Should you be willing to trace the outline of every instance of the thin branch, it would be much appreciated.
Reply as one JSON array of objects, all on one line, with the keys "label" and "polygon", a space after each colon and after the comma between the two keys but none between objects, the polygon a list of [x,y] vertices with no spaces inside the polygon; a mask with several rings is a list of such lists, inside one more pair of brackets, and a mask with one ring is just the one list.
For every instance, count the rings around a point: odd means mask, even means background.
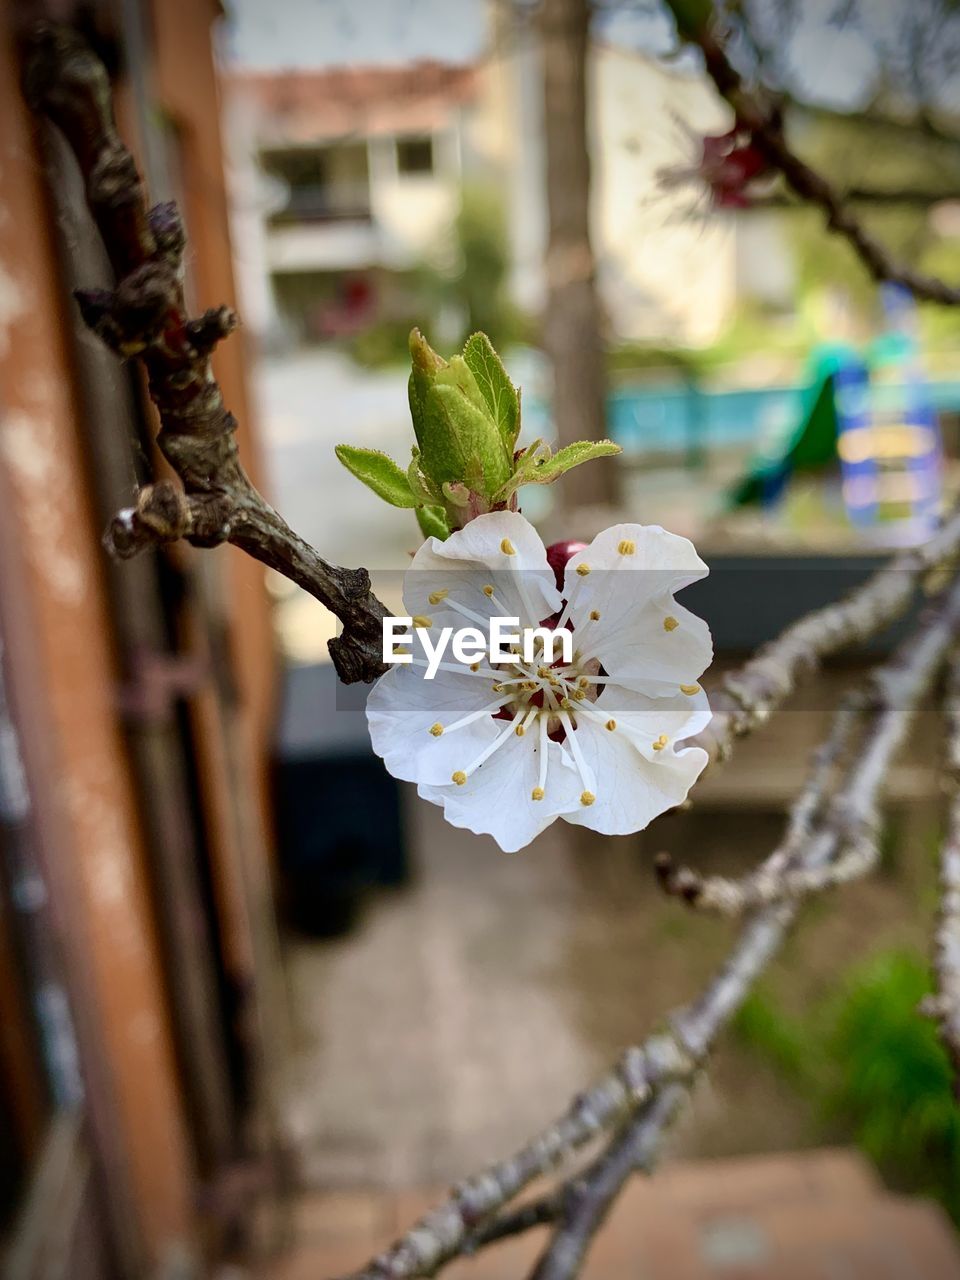
[{"label": "thin branch", "polygon": [[757,651],[743,666],[725,677],[719,689],[711,695],[712,718],[708,727],[689,741],[705,749],[712,760],[727,759],[737,738],[762,726],[793,692],[801,676],[815,673],[826,659],[846,647],[874,637],[907,611],[919,582],[931,570],[952,560],[960,549],[960,514],[953,514],[931,540],[919,548],[896,555],[848,596],[802,617]]},{"label": "thin branch", "polygon": [[[922,621],[916,634],[900,647],[892,660],[876,673],[878,701],[863,752],[852,766],[841,794],[851,816],[874,810],[884,778],[919,704],[936,679],[960,623],[960,577],[942,603]],[[580,1179],[580,1192],[562,1217],[552,1238],[531,1276],[531,1280],[569,1280],[577,1275],[587,1250],[620,1190],[633,1172],[651,1168],[664,1134],[676,1117],[695,1077],[691,1076],[664,1085],[627,1125],[609,1148]],[[670,1019],[675,1034],[693,1059],[701,1063],[781,944],[801,905],[799,896],[768,903],[751,914],[724,968],[708,986],[701,999]],[[834,812],[812,832],[806,846],[796,854],[796,868],[814,878],[843,853],[845,819],[841,823]],[[827,888],[833,881],[827,875],[817,887]]]},{"label": "thin branch", "polygon": [[960,1101],[960,651],[956,651],[951,662],[945,706],[946,726],[944,767],[949,794],[946,829],[940,854],[940,880],[941,896],[939,914],[934,940],[933,968],[935,980],[935,992],[923,1005],[923,1011],[938,1022],[942,1041],[952,1061],[955,1073],[955,1092]]},{"label": "thin branch", "polygon": [[[778,947],[801,902],[796,898],[774,902],[751,914],[727,963],[698,1000],[669,1018],[669,1030],[628,1051],[621,1062],[586,1094],[575,1100],[569,1111],[515,1155],[456,1188],[449,1199],[414,1225],[404,1237],[349,1280],[412,1280],[433,1276],[452,1258],[501,1235],[484,1236],[482,1229],[532,1181],[560,1165],[589,1142],[628,1123],[626,1133],[642,1128],[637,1149],[651,1152],[694,1081],[697,1068]],[[917,706],[940,667],[960,621],[960,579],[937,609],[930,609],[913,634],[875,676],[876,698],[871,721],[874,737],[852,766],[848,777],[849,815],[842,822],[832,808],[830,820],[804,827],[806,838],[795,854],[796,869],[813,875],[843,853],[845,834],[859,815],[870,812],[890,763]],[[559,1193],[564,1205],[559,1231],[568,1230],[567,1205],[587,1217],[582,1186],[592,1178],[590,1169],[570,1180]],[[505,1215],[515,1231],[537,1224],[538,1220]],[[614,1186],[602,1156],[591,1168],[604,1171],[602,1187]],[[536,1280],[573,1275],[574,1271],[547,1271]],[[597,1213],[603,1210],[604,1196],[595,1196]],[[575,1256],[564,1247],[563,1257]]]},{"label": "thin branch", "polygon": [[84,321],[120,358],[138,358],[146,369],[149,391],[160,418],[159,447],[182,484],[163,478],[139,491],[135,505],[117,513],[104,542],[112,553],[127,558],[148,547],[181,539],[206,547],[229,541],[307,590],[343,622],[343,631],[328,647],[343,681],[370,680],[382,672],[382,619],[386,611],[371,591],[368,571],[332,566],[295,534],[252,484],[241,465],[235,438],[236,420],[226,407],[211,367],[211,352],[239,323],[230,307],[218,307],[193,320],[188,316],[183,289],[184,229],[173,202],[149,207],[135,161],[117,133],[108,76],[101,62],[77,35],[66,29],[42,23],[31,32],[26,80],[27,96],[61,129],[75,155],[85,181],[88,201],[116,276],[115,289],[78,291],[77,298]]},{"label": "thin branch", "polygon": [[808,844],[816,820],[820,818],[835,787],[838,767],[848,752],[856,730],[861,729],[867,704],[863,690],[858,690],[845,698],[836,715],[828,738],[813,754],[810,773],[789,811],[785,838],[760,866],[743,878],[736,880],[718,876],[705,877],[689,867],[675,865],[670,854],[664,850],[655,857],[656,878],[664,892],[702,910],[734,916],[741,914],[748,906],[776,899],[786,870],[796,862],[797,854]]},{"label": "thin branch", "polygon": [[874,279],[902,285],[917,298],[950,306],[960,305],[960,289],[895,261],[884,245],[864,227],[832,184],[797,155],[786,140],[781,103],[770,94],[751,90],[727,57],[712,20],[712,6],[706,3],[689,4],[687,0],[667,0],[681,34],[701,49],[707,72],[720,94],[732,108],[740,125],[750,133],[754,144],[772,168],[781,173],[789,188],[805,202],[817,207],[823,212],[828,229],[846,240]]},{"label": "thin branch", "polygon": [[669,1126],[686,1096],[686,1088],[678,1082],[661,1090],[638,1119],[623,1129],[606,1150],[583,1175],[571,1183],[562,1201],[564,1212],[561,1222],[530,1275],[529,1280],[561,1280],[578,1274],[590,1245],[604,1223],[625,1184],[634,1173],[651,1167],[656,1156],[662,1131]]},{"label": "thin branch", "polygon": [[643,1045],[628,1049],[617,1064],[594,1085],[573,1100],[567,1112],[511,1156],[457,1186],[448,1199],[416,1223],[402,1239],[350,1280],[414,1280],[435,1275],[448,1260],[483,1243],[479,1229],[536,1179],[567,1161],[571,1155],[613,1128],[646,1103],[661,1084],[692,1074],[696,1065],[673,1036],[666,1033],[652,1037]]}]

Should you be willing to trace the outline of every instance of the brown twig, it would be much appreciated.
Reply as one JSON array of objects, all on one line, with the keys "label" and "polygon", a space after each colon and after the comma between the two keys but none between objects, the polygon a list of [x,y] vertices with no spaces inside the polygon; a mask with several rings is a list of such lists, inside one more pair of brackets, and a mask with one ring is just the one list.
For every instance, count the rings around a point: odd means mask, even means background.
[{"label": "brown twig", "polygon": [[705,749],[712,761],[727,758],[737,738],[761,726],[795,689],[801,675],[812,675],[829,655],[875,636],[908,610],[919,582],[927,572],[951,560],[960,549],[960,514],[953,514],[934,537],[922,547],[895,556],[846,597],[800,618],[762,648],[742,666],[725,677],[719,690],[711,695],[712,720],[705,730],[689,741]]},{"label": "brown twig", "polygon": [[950,665],[945,711],[946,722],[944,772],[949,794],[946,827],[940,854],[940,908],[934,939],[933,969],[935,980],[935,993],[923,1002],[922,1011],[938,1021],[941,1039],[953,1063],[956,1095],[960,1100],[960,651],[956,651]]},{"label": "brown twig", "polygon": [[135,162],[116,130],[108,76],[101,62],[74,32],[44,23],[31,32],[25,89],[34,107],[45,112],[66,136],[84,176],[89,204],[117,278],[114,289],[78,291],[77,298],[84,321],[119,357],[140,359],[146,371],[149,391],[160,417],[159,447],[182,483],[162,478],[139,491],[135,505],[118,513],[104,538],[109,551],[126,558],[147,547],[183,538],[200,547],[230,542],[307,590],[342,621],[343,631],[328,647],[343,681],[371,680],[384,670],[381,657],[383,606],[371,592],[368,571],[330,565],[294,533],[251,483],[241,464],[235,438],[236,420],[226,407],[211,368],[211,352],[238,324],[230,307],[214,308],[191,320],[183,293],[182,262],[185,240],[181,219],[173,202],[148,207]]},{"label": "brown twig", "polygon": [[698,46],[703,54],[706,70],[721,96],[730,104],[741,127],[749,132],[754,144],[771,168],[779,172],[797,197],[822,211],[828,229],[846,240],[874,279],[898,284],[909,290],[916,298],[950,306],[960,305],[960,289],[895,261],[889,251],[872,233],[868,232],[832,184],[795,153],[785,136],[781,103],[769,93],[751,90],[727,57],[715,27],[712,5],[681,0],[667,0],[682,36]]}]

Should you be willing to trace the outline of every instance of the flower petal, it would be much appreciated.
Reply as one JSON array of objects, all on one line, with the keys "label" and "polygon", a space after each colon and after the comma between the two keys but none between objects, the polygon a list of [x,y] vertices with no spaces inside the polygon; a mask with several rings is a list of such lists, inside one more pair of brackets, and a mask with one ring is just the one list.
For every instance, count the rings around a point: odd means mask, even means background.
[{"label": "flower petal", "polygon": [[579,808],[580,781],[577,773],[564,762],[565,754],[556,742],[548,742],[548,781],[544,798],[536,802],[531,797],[539,777],[539,750],[533,734],[520,738],[512,736],[461,785],[436,786],[421,784],[417,793],[424,799],[443,806],[445,819],[455,826],[491,836],[504,852],[515,852],[529,843],[560,815]]},{"label": "flower petal", "polygon": [[596,786],[594,802],[564,815],[567,821],[588,827],[606,835],[628,834],[644,829],[653,819],[682,802],[707,763],[707,752],[693,746],[676,752],[670,745],[658,752],[655,760],[649,760],[626,734],[608,732],[601,724],[582,718],[576,730],[577,742],[584,759],[593,772]]},{"label": "flower petal", "polygon": [[[485,619],[495,616],[517,616],[521,626],[535,626],[559,609],[561,601],[542,541],[534,528],[520,513],[505,511],[480,515],[442,542],[435,538],[428,539],[417,552],[404,580],[404,604],[411,615],[430,615],[433,609],[460,606]],[[494,588],[492,597],[483,587]]]},{"label": "flower petal", "polygon": [[[588,714],[605,727],[612,722],[614,729],[606,732],[625,734],[647,760],[660,763],[664,750],[699,733],[709,724],[712,715],[705,691],[698,686],[687,686],[695,692],[683,693],[675,685],[663,688],[661,693],[652,695],[612,683],[605,686],[598,700],[590,705]],[[578,723],[585,717],[578,713]]]},{"label": "flower petal", "polygon": [[372,745],[392,775],[402,780],[435,784],[449,783],[453,772],[477,756],[495,736],[504,723],[486,715],[459,729],[435,735],[429,731],[435,724],[445,727],[495,701],[497,696],[487,680],[471,676],[467,670],[462,673],[439,670],[433,680],[424,680],[423,668],[399,664],[382,676],[367,698],[366,710]]},{"label": "flower petal", "polygon": [[583,654],[598,657],[607,672],[658,697],[657,683],[670,687],[694,682],[712,661],[712,641],[707,623],[675,602],[672,593],[707,575],[708,570],[690,541],[655,526],[620,524],[600,533],[589,546],[573,557],[566,567],[565,588],[578,647]]}]

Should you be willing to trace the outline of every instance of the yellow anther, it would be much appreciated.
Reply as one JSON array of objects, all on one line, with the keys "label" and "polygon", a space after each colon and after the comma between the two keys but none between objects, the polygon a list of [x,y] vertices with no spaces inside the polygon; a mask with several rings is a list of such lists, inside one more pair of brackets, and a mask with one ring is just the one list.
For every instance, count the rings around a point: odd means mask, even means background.
[{"label": "yellow anther", "polygon": [[618,543],[618,554],[625,556],[629,556],[634,554],[636,550],[636,546],[634,541],[628,539],[624,539]]},{"label": "yellow anther", "polygon": [[617,726],[615,719],[611,719],[606,722],[605,726],[608,731],[614,731]]},{"label": "yellow anther", "polygon": [[580,563],[576,569],[577,574],[582,577],[587,576],[590,572],[590,566],[585,563]]},{"label": "yellow anther", "polygon": [[585,806],[589,806],[594,803],[596,798],[594,794],[586,790],[581,793],[580,800],[581,805]]},{"label": "yellow anther", "polygon": [[447,597],[449,593],[448,589],[439,589],[429,594],[428,598],[429,603],[434,606],[440,603]]},{"label": "yellow anther", "polygon": [[494,596],[495,589],[493,585],[488,584],[483,586],[482,590],[484,595],[488,597],[488,598]]},{"label": "yellow anther", "polygon": [[591,610],[589,615],[589,619],[595,621],[599,620],[601,616],[599,610]]},{"label": "yellow anther", "polygon": [[502,553],[509,556],[515,555],[516,551],[512,543],[508,538],[504,538],[501,542],[500,547]]},{"label": "yellow anther", "polygon": [[544,789],[538,786],[533,788],[531,795],[531,799],[534,801],[539,801],[543,799],[545,794]]},{"label": "yellow anther", "polygon": [[537,669],[537,674],[540,679],[549,679],[552,677],[549,669],[542,666]]},{"label": "yellow anther", "polygon": [[470,664],[470,670],[474,672],[479,671],[481,663],[478,661]]},{"label": "yellow anther", "polygon": [[655,751],[662,750],[668,743],[668,739],[665,734],[661,734],[656,741],[653,742],[652,746]]},{"label": "yellow anther", "polygon": [[585,700],[587,695],[585,691],[581,688],[574,691],[572,695],[573,699],[579,702]]},{"label": "yellow anther", "polygon": [[580,689],[586,689],[590,687],[591,682],[588,677],[582,676],[578,681],[578,685]]},{"label": "yellow anther", "polygon": [[695,683],[693,684],[687,684],[679,686],[682,693],[688,696],[692,696],[700,691],[700,686]]},{"label": "yellow anther", "polygon": [[560,702],[560,707],[565,710],[571,709],[571,700],[567,697],[563,697]]},{"label": "yellow anther", "polygon": [[467,776],[465,772],[457,770],[451,775],[451,779],[456,785],[461,786],[465,784],[467,780]]},{"label": "yellow anther", "polygon": [[518,724],[515,729],[515,735],[519,737],[524,736],[525,732],[525,728],[523,724]]},{"label": "yellow anther", "polygon": [[670,632],[677,628],[679,625],[678,619],[672,616],[666,616],[663,621],[663,627],[665,631]]},{"label": "yellow anther", "polygon": [[420,628],[428,628],[432,627],[433,623],[432,619],[428,616],[422,615],[417,615],[412,618],[413,627]]},{"label": "yellow anther", "polygon": [[497,693],[500,693],[504,691],[504,685],[499,683],[494,683],[492,686],[492,690]]},{"label": "yellow anther", "polygon": [[429,731],[432,736],[437,737],[441,736],[443,732],[443,727],[438,721],[430,727]]}]

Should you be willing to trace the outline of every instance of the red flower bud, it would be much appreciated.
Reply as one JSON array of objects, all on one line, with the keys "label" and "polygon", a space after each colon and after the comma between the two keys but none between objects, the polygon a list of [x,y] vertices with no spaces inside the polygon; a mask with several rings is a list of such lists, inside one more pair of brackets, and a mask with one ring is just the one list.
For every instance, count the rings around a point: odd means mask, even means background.
[{"label": "red flower bud", "polygon": [[552,544],[546,549],[547,560],[554,572],[558,590],[562,590],[563,584],[565,567],[569,559],[588,546],[585,542],[573,540],[564,540]]}]

